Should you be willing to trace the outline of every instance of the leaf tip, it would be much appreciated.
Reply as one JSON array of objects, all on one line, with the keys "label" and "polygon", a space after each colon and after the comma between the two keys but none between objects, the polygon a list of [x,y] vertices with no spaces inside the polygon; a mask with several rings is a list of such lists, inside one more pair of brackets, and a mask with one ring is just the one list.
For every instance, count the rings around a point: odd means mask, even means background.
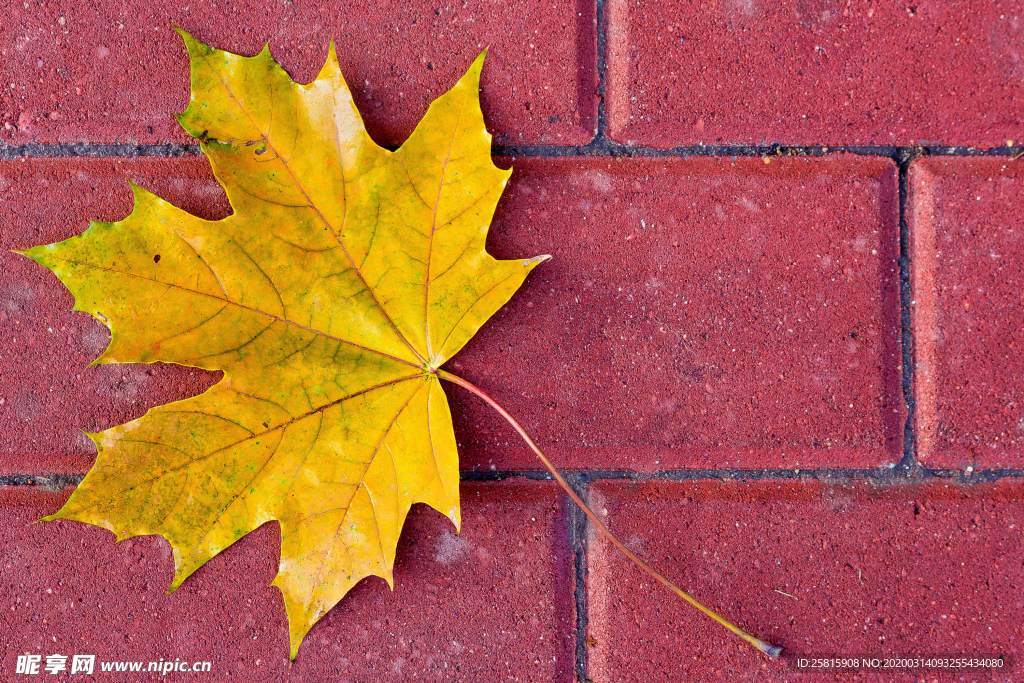
[{"label": "leaf tip", "polygon": [[[108,356],[110,345],[108,345],[107,349],[99,356],[88,364],[86,367],[91,367],[100,365],[115,364],[119,362],[119,361]],[[110,327],[106,320],[102,318],[98,318],[106,325]],[[93,317],[97,317],[94,312]],[[112,345],[113,341],[112,339],[110,343]]]},{"label": "leaf tip", "polygon": [[133,196],[133,201],[132,214],[141,206],[152,203],[157,203],[158,197],[148,190],[140,185],[136,184],[131,178],[126,176],[128,182]]},{"label": "leaf tip", "polygon": [[132,192],[134,201],[137,202],[139,198],[140,192],[142,188],[134,182],[131,178],[126,176],[126,179]]},{"label": "leaf tip", "polygon": [[179,35],[183,40],[188,51],[191,55],[192,49],[192,45],[197,42],[191,35],[190,33],[180,26],[172,22],[172,27]]},{"label": "leaf tip", "polygon": [[176,562],[175,573],[164,595],[169,595],[176,591],[191,574],[189,571],[183,571],[177,560],[179,559],[176,557]]},{"label": "leaf tip", "polygon": [[184,42],[190,58],[194,58],[198,54],[205,52],[209,53],[213,52],[213,48],[203,43],[195,38],[187,31],[176,24],[172,23],[174,30],[180,35]]},{"label": "leaf tip", "polygon": [[77,430],[82,434],[92,441],[98,448],[101,440],[103,436],[103,432],[89,432],[82,430]]},{"label": "leaf tip", "polygon": [[11,249],[9,252],[21,255],[45,266],[52,269],[52,267],[45,263],[46,253],[54,251],[61,243],[56,243],[39,245],[25,249]]},{"label": "leaf tip", "polygon": [[337,81],[340,79],[343,83],[344,79],[341,73],[336,48],[336,44],[333,36],[330,41],[328,53],[327,57],[321,69],[316,78],[316,81],[324,80],[333,81]]},{"label": "leaf tip", "polygon": [[475,59],[467,72],[467,76],[472,76],[475,80],[478,87],[479,85],[479,81],[485,59],[487,55],[488,48],[484,48],[483,50]]},{"label": "leaf tip", "polygon": [[306,624],[302,623],[294,623],[301,620],[293,620],[289,614],[289,630],[290,650],[289,657],[290,661],[294,661],[305,637],[313,623]]}]

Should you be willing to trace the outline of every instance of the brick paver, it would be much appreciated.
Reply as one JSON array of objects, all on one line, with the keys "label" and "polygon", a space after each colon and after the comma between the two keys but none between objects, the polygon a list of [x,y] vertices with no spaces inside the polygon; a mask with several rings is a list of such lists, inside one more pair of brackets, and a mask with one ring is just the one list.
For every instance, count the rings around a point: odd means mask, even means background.
[{"label": "brick paver", "polygon": [[594,507],[608,519],[613,532],[696,597],[760,637],[785,647],[791,657],[834,654],[877,656],[922,654],[1003,653],[1013,661],[996,674],[919,671],[901,675],[803,674],[769,660],[697,612],[636,569],[604,539],[592,534],[588,553],[589,669],[593,683],[620,681],[808,681],[831,680],[884,681],[1007,681],[1019,679],[1024,670],[1019,660],[1024,633],[1019,616],[1024,595],[1024,503],[1019,483],[961,487],[941,484],[882,487],[795,482],[766,482],[600,483],[591,494]]},{"label": "brick paver", "polygon": [[[898,319],[898,243],[894,168],[889,162],[842,156],[824,159],[654,161],[516,161],[514,181],[495,220],[491,249],[501,257],[550,252],[556,258],[531,276],[532,288],[516,297],[451,364],[453,369],[482,384],[514,412],[563,466],[651,470],[682,467],[866,467],[899,462],[902,452]],[[26,258],[0,253],[6,271],[20,274],[9,283],[7,321],[13,340],[2,365],[8,384],[8,472],[31,466],[48,471],[81,472],[91,463],[92,447],[76,430],[97,430],[138,416],[147,408],[206,389],[219,375],[162,365],[86,366],[105,345],[106,331],[99,322],[69,310],[73,302],[57,279]],[[4,232],[8,248],[55,241],[85,229],[89,216],[113,221],[131,211],[126,176],[204,217],[221,217],[228,209],[202,158],[170,160],[7,162],[0,171],[19,207]],[[543,467],[489,408],[450,386],[466,468],[537,469]]]},{"label": "brick paver", "polygon": [[[553,483],[510,481],[495,485],[462,485],[463,524],[460,536],[443,516],[420,505],[412,513],[397,552],[394,593],[383,580],[365,580],[308,634],[298,659],[289,667],[287,625],[281,593],[271,585],[279,558],[281,537],[275,524],[265,525],[201,568],[171,595],[165,595],[174,571],[170,545],[157,537],[139,537],[115,544],[113,535],[99,528],[68,521],[30,524],[57,509],[66,494],[0,489],[0,628],[4,634],[1,666],[5,682],[13,679],[14,654],[96,654],[98,661],[180,659],[212,662],[210,681],[297,680],[451,681],[518,680],[573,681],[574,635],[573,564],[569,550],[564,499]],[[97,673],[97,681],[167,680],[159,678]]]},{"label": "brick paver", "polygon": [[[452,363],[452,367],[492,392],[565,467],[643,470],[682,468],[877,467],[900,461],[904,418],[900,389],[898,238],[895,167],[887,160],[834,156],[822,159],[749,159],[513,161],[518,170],[495,219],[493,248],[504,257],[550,252],[555,258],[533,272],[530,283]],[[536,468],[533,456],[483,403],[455,392],[458,432],[473,463]]]},{"label": "brick paver", "polygon": [[925,159],[915,163],[910,172],[913,208],[912,212],[918,417],[918,458],[927,465],[983,468],[1024,466],[1024,303],[1024,224],[1020,209],[1024,204],[1024,165],[1004,159]]},{"label": "brick paver", "polygon": [[662,2],[609,0],[608,108],[611,137],[621,142],[659,147],[732,143],[748,144],[901,145],[930,144],[993,147],[1024,140],[1024,59],[1024,5],[1017,0],[979,3],[967,1],[915,2],[896,1],[833,3],[816,0],[741,0]]}]

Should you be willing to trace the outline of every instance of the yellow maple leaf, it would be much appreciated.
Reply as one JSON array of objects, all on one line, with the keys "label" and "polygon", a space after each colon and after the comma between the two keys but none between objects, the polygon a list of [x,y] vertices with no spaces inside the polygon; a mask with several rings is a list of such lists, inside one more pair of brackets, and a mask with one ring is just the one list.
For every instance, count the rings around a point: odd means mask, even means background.
[{"label": "yellow maple leaf", "polygon": [[96,363],[169,362],[225,372],[222,381],[202,395],[151,410],[142,418],[94,435],[98,460],[61,510],[45,519],[72,519],[108,528],[120,538],[157,533],[171,542],[175,566],[172,590],[213,556],[265,522],[279,520],[282,534],[281,565],[276,579],[288,611],[292,659],[309,629],[361,579],[372,574],[391,582],[397,541],[411,504],[425,502],[460,525],[458,456],[447,402],[437,372],[507,300],[545,257],[499,262],[484,250],[489,221],[512,171],[494,167],[478,96],[482,54],[453,89],[434,102],[410,138],[394,153],[370,140],[340,71],[333,45],[320,75],[308,85],[296,84],[266,50],[251,59],[212,49],[182,31],[192,62],[192,102],[178,120],[201,144],[234,212],[219,222],[198,219],[135,185],[132,215],[116,223],[94,223],[79,237],[21,252],[52,270],[75,295],[75,310],[89,312],[111,328],[112,342]]}]

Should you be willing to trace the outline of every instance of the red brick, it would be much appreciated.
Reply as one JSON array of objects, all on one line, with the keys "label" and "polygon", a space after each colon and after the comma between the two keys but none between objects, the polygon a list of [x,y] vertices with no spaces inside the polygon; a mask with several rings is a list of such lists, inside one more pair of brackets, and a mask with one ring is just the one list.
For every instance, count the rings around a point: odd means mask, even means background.
[{"label": "red brick", "polygon": [[105,349],[110,337],[105,326],[85,313],[71,311],[74,299],[52,274],[29,260],[8,250],[63,240],[86,229],[89,220],[119,220],[130,212],[132,203],[127,176],[190,211],[207,218],[219,218],[227,213],[227,201],[203,158],[186,158],[171,160],[140,159],[125,163],[92,159],[0,162],[0,200],[6,209],[0,214],[0,473],[73,473],[86,471],[95,457],[95,445],[79,431],[99,431],[141,416],[151,407],[200,393],[217,381],[219,374],[167,364],[87,365]]},{"label": "red brick", "polygon": [[983,468],[1024,466],[1024,332],[1020,329],[1024,314],[1024,227],[1020,218],[1024,200],[1024,166],[1005,158],[937,158],[915,161],[910,170],[911,182],[916,380],[917,457],[926,465]]},{"label": "red brick", "polygon": [[[1024,605],[1024,490],[1018,482],[966,487],[935,485],[881,487],[769,481],[756,483],[603,483],[595,487],[592,499],[620,539],[708,606],[756,635],[786,648],[789,655],[1004,654],[1010,657],[1008,668],[997,673],[912,672],[905,675],[843,676],[844,681],[1020,681],[1023,631],[1019,616]],[[596,683],[615,681],[833,681],[833,677],[796,673],[785,663],[771,661],[645,576],[601,537],[591,536],[588,555],[588,633],[597,641],[589,651],[589,677]]]},{"label": "red brick", "polygon": [[[280,536],[275,524],[265,525],[201,568],[171,595],[164,595],[174,572],[169,545],[158,537],[139,537],[115,545],[113,535],[96,527],[65,521],[29,524],[56,509],[66,495],[7,489],[0,493],[0,566],[6,579],[0,583],[0,627],[6,635],[0,646],[0,669],[10,681],[17,654],[96,654],[99,660],[210,660],[216,681],[284,680],[464,681],[533,680],[574,681],[573,574],[563,499],[553,484],[525,482],[463,485],[463,533],[456,536],[450,522],[427,508],[417,505],[399,544],[394,593],[378,578],[362,582],[310,632],[290,669],[286,618],[279,590],[270,586],[279,560]],[[128,680],[112,674],[97,674],[110,681]],[[131,681],[164,679],[133,676]]]},{"label": "red brick", "polygon": [[[559,465],[574,468],[620,468],[646,471],[671,468],[874,467],[900,460],[904,417],[900,390],[897,191],[894,166],[887,160],[835,155],[827,158],[751,159],[515,160],[516,173],[497,214],[490,248],[502,258],[550,252],[555,258],[534,271],[526,285],[448,367],[477,383],[513,412]],[[453,411],[466,467],[537,467],[518,437],[479,400],[453,387]]]},{"label": "red brick", "polygon": [[647,3],[636,0],[609,0],[608,109],[611,137],[617,141],[661,147],[701,144],[743,143],[903,145],[933,143],[990,147],[1024,139],[1024,4],[1018,0],[983,3],[964,1],[911,3],[894,0],[842,4],[817,0],[738,0]]},{"label": "red brick", "polygon": [[[896,195],[893,165],[886,161],[841,156],[822,159],[644,161],[572,160],[515,162],[518,170],[496,217],[490,249],[504,258],[552,252],[555,256],[449,366],[492,393],[519,417],[562,466],[615,468],[876,466],[900,460],[903,413],[900,397]],[[16,210],[3,217],[0,292],[6,292],[2,325],[0,472],[83,472],[95,454],[77,429],[96,430],[140,416],[149,407],[203,391],[218,375],[174,366],[86,366],[105,345],[104,327],[84,314],[70,312],[71,298],[52,274],[5,249],[61,240],[84,229],[88,218],[118,220],[131,210],[125,175],[180,206],[210,219],[224,215],[228,208],[203,159],[104,161],[90,159],[14,162],[0,165],[5,201]],[[449,386],[465,469],[541,467],[501,419],[476,399]]]},{"label": "red brick", "polygon": [[324,62],[331,37],[336,39],[341,67],[371,133],[380,143],[397,144],[407,137],[432,100],[454,84],[483,47],[490,49],[482,84],[485,116],[498,144],[581,144],[590,141],[596,128],[596,49],[593,2],[522,0],[498,4],[476,1],[459,4],[349,1],[304,2],[233,0],[216,4],[142,0],[89,2],[65,0],[42,7],[10,3],[0,27],[0,71],[5,75],[0,93],[1,141],[6,142],[191,142],[170,115],[185,109],[189,100],[188,58],[181,39],[171,30],[174,22],[213,46],[241,54],[256,54],[268,40],[275,56],[299,82],[313,80]]}]

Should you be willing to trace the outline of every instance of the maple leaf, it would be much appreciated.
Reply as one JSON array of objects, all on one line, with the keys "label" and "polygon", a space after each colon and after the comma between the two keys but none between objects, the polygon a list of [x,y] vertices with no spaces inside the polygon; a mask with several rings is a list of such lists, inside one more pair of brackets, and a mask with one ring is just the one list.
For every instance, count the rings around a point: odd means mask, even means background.
[{"label": "maple leaf", "polygon": [[266,49],[251,59],[211,48],[181,31],[192,61],[192,102],[178,120],[201,144],[234,212],[219,222],[198,219],[133,184],[134,208],[126,220],[93,224],[81,236],[20,252],[52,270],[75,295],[75,310],[88,312],[110,327],[111,343],[96,363],[165,362],[223,371],[224,377],[203,395],[155,408],[139,419],[90,436],[98,447],[97,461],[62,509],[45,520],[74,519],[111,529],[119,538],[158,533],[172,544],[175,570],[171,591],[216,554],[267,521],[279,520],[282,535],[281,564],[274,583],[284,593],[293,659],[307,631],[360,580],[373,574],[391,582],[397,541],[411,504],[425,502],[460,526],[458,458],[449,409],[437,372],[510,297],[542,258],[498,261],[484,250],[489,222],[511,172],[494,166],[478,96],[483,53],[453,89],[435,101],[408,140],[394,153],[375,144],[368,135],[338,66],[334,44],[316,81],[296,84]]}]

